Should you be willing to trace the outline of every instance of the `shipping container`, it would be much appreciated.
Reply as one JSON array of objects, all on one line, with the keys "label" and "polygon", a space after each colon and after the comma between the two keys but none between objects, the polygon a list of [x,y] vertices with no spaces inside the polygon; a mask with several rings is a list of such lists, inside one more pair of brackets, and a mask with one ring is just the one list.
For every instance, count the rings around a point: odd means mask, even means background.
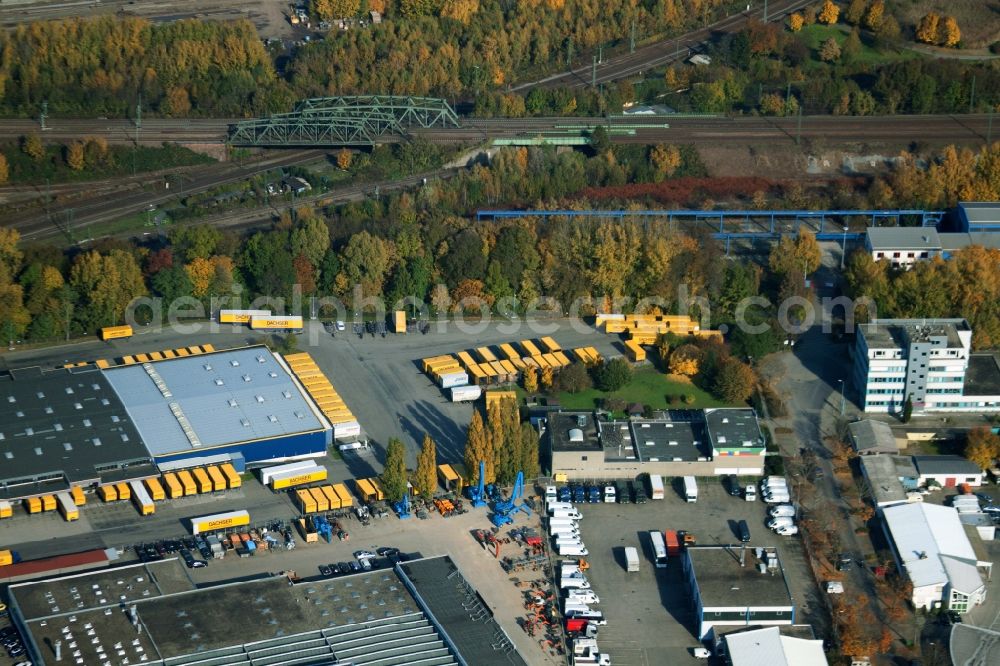
[{"label": "shipping container", "polygon": [[152,477],[144,480],[150,497],[154,501],[163,501],[166,497],[165,491],[157,478]]},{"label": "shipping container", "polygon": [[399,334],[406,334],[406,320],[405,311],[394,311],[393,317],[394,329],[394,333]]},{"label": "shipping container", "polygon": [[521,348],[524,352],[524,356],[535,357],[542,355],[540,351],[530,339],[525,339],[527,340],[523,340],[519,343]]},{"label": "shipping container", "polygon": [[250,320],[250,328],[253,330],[271,330],[300,331],[303,327],[303,318],[300,316],[273,316],[253,316]]},{"label": "shipping container", "polygon": [[225,475],[228,487],[228,489],[233,489],[240,488],[243,481],[231,463],[225,463],[220,466],[220,471]]},{"label": "shipping container", "polygon": [[102,501],[106,502],[115,501],[118,499],[117,491],[114,485],[108,484],[110,485],[98,486],[98,493]]},{"label": "shipping container", "polygon": [[67,492],[61,492],[56,495],[56,499],[60,513],[67,522],[74,521],[79,519],[79,511],[71,495]]},{"label": "shipping container", "polygon": [[466,351],[460,351],[456,354],[459,361],[466,370],[468,371],[471,366],[477,365],[477,363],[470,354]]},{"label": "shipping container", "polygon": [[241,526],[249,525],[250,521],[250,514],[245,510],[235,511],[205,516],[192,519],[192,533],[195,535],[203,533]]},{"label": "shipping container", "polygon": [[54,511],[57,507],[57,503],[56,499],[54,495],[45,495],[41,497],[42,503],[42,510],[47,512],[48,511]]},{"label": "shipping container", "polygon": [[465,386],[460,386],[451,388],[451,402],[459,402],[472,401],[476,400],[482,395],[482,391],[481,387],[473,385],[469,385]]},{"label": "shipping container", "polygon": [[198,492],[202,494],[212,492],[213,488],[213,484],[206,471],[200,467],[190,469],[198,488]]},{"label": "shipping container", "polygon": [[142,482],[134,480],[129,482],[132,500],[141,516],[152,515],[155,511],[155,505]]},{"label": "shipping container", "polygon": [[184,495],[189,496],[197,494],[197,485],[189,470],[179,470],[176,475],[184,490]]},{"label": "shipping container", "polygon": [[329,502],[321,488],[317,487],[314,487],[306,489],[312,496],[316,504],[317,511],[322,512],[326,512],[330,510]]},{"label": "shipping container", "polygon": [[115,485],[119,500],[127,500],[131,498],[131,492],[128,484],[124,482],[120,482]]},{"label": "shipping container", "polygon": [[325,485],[320,488],[324,495],[329,505],[329,509],[330,511],[342,509],[339,497],[331,485]]},{"label": "shipping container", "polygon": [[220,324],[246,324],[250,323],[252,317],[257,316],[266,317],[272,314],[270,310],[246,310],[224,309],[219,311],[218,320]]},{"label": "shipping container", "polygon": [[353,506],[353,498],[348,491],[346,485],[342,483],[339,483],[332,486],[337,495],[340,500],[341,508],[344,509],[349,508]]},{"label": "shipping container", "polygon": [[484,347],[477,348],[476,351],[482,362],[491,363],[497,360],[496,357],[488,346],[482,346]]},{"label": "shipping container", "polygon": [[213,465],[207,467],[206,471],[212,483],[212,487],[213,491],[221,491],[226,490],[226,480],[224,476],[217,466]]},{"label": "shipping container", "polygon": [[289,488],[300,485],[326,480],[327,476],[327,470],[325,467],[316,466],[307,470],[288,472],[278,475],[273,476],[271,480],[271,486],[272,490],[280,490]]},{"label": "shipping container", "polygon": [[184,496],[184,490],[182,485],[177,478],[175,474],[171,472],[163,475],[163,481],[166,486],[167,493],[170,499],[175,499]]},{"label": "shipping container", "polygon": [[316,503],[312,495],[308,489],[300,489],[295,492],[302,513],[315,513],[317,509]]},{"label": "shipping container", "polygon": [[469,384],[469,375],[465,372],[451,372],[453,373],[443,374],[438,376],[438,383],[441,388],[449,388],[457,386],[463,386]]},{"label": "shipping container", "polygon": [[639,343],[634,340],[625,340],[624,345],[626,355],[631,362],[641,362],[646,360],[646,352]]},{"label": "shipping container", "polygon": [[13,509],[12,504],[8,501],[4,500],[0,500],[0,519],[12,517],[13,513]]},{"label": "shipping container", "polygon": [[679,538],[676,530],[666,530],[664,534],[667,553],[670,556],[679,555],[681,548]]},{"label": "shipping container", "polygon": [[114,326],[101,328],[99,332],[99,336],[101,340],[106,341],[117,339],[126,339],[132,337],[133,331],[132,327],[128,325],[122,326]]},{"label": "shipping container", "polygon": [[0,566],[8,566],[14,563],[13,553],[10,549],[0,550]]}]

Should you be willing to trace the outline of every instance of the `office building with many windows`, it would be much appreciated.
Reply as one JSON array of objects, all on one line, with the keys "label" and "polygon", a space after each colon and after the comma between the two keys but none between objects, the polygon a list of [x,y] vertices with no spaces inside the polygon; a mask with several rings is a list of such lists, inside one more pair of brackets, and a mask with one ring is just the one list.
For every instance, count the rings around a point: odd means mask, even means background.
[{"label": "office building with many windows", "polygon": [[859,325],[856,341],[854,368],[854,381],[859,393],[859,402],[865,412],[901,413],[908,397],[912,402],[914,413],[929,412],[971,412],[1000,411],[1000,362],[995,354],[971,354],[972,329],[965,319],[887,319]]}]

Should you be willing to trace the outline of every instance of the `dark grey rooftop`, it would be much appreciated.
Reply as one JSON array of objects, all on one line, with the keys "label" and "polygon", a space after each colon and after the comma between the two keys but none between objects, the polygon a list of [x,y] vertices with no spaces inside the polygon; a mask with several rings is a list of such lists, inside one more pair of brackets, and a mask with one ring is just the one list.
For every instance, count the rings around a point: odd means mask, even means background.
[{"label": "dark grey rooftop", "polygon": [[995,396],[1000,395],[1000,352],[970,354],[963,390],[964,396]]},{"label": "dark grey rooftop", "polygon": [[965,319],[955,318],[951,319],[881,319],[870,323],[860,324],[858,328],[863,335],[868,347],[872,349],[905,349],[911,341],[939,336],[945,337],[949,348],[963,348],[962,342],[958,335],[958,331],[970,331],[969,324]]},{"label": "dark grey rooftop", "polygon": [[1000,202],[959,202],[959,205],[963,210],[969,221],[973,223],[994,222],[1000,220]]},{"label": "dark grey rooftop", "polygon": [[917,473],[911,456],[883,455],[866,455],[859,458],[863,474],[868,480],[877,505],[906,502],[906,491],[903,485],[902,479],[917,479]]},{"label": "dark grey rooftop", "polygon": [[744,606],[752,607],[791,608],[793,604],[781,567],[761,573],[758,565],[763,561],[757,558],[756,549],[748,545],[745,551],[745,566],[740,566],[740,545],[728,546],[696,546],[687,548],[685,552],[690,559],[704,608]]},{"label": "dark grey rooftop", "polygon": [[105,477],[119,465],[150,463],[150,456],[129,414],[101,372],[93,367],[42,371],[39,367],[31,367],[0,375],[0,496],[12,497],[65,490],[72,484],[95,481]]},{"label": "dark grey rooftop", "polygon": [[[32,638],[50,658],[53,641],[62,637],[65,656],[79,650],[84,664],[101,663],[99,647],[112,656],[121,648],[133,664],[145,653],[152,664],[168,658],[173,666],[202,662],[248,665],[281,654],[283,664],[368,663],[375,654],[383,666],[402,666],[418,661],[433,666],[453,666],[457,661],[395,570],[379,570],[336,578],[302,582],[294,585],[280,575],[201,588],[180,584],[187,571],[175,558],[151,565],[138,564],[101,572],[13,586],[10,592],[25,614]],[[132,604],[145,631],[137,635],[126,609]]]},{"label": "dark grey rooftop", "polygon": [[736,447],[760,448],[765,445],[763,434],[761,431],[755,411],[749,408],[718,408],[704,410],[704,416],[710,441],[716,449],[720,449]]},{"label": "dark grey rooftop", "polygon": [[867,230],[868,241],[873,250],[909,250],[932,251],[941,250],[941,243],[936,229],[932,227],[872,227]]},{"label": "dark grey rooftop", "polygon": [[938,234],[941,242],[942,249],[946,251],[957,251],[973,245],[989,248],[1000,248],[1000,234],[993,232],[982,232],[974,231],[972,232],[944,233]]},{"label": "dark grey rooftop", "polygon": [[704,423],[699,416],[694,420],[636,420],[631,422],[631,434],[639,459],[644,462],[671,461],[696,461],[700,459],[710,459],[711,452]]},{"label": "dark grey rooftop", "polygon": [[253,346],[207,354],[111,368],[105,374],[133,418],[154,456],[183,452],[319,430],[323,427],[307,400],[286,369],[265,346]]},{"label": "dark grey rooftop", "polygon": [[976,464],[958,455],[931,455],[929,456],[913,456],[914,463],[919,474],[926,475],[949,474],[975,476],[979,475],[983,472]]},{"label": "dark grey rooftop", "polygon": [[407,562],[399,565],[404,580],[408,580],[424,610],[446,634],[467,663],[479,666],[519,666],[527,664],[517,653],[513,644],[492,617],[492,612],[488,605],[463,577],[450,557],[442,556]]},{"label": "dark grey rooftop", "polygon": [[553,451],[593,451],[601,449],[601,444],[598,438],[598,433],[593,412],[559,412],[548,414],[548,432]]},{"label": "dark grey rooftop", "polygon": [[866,419],[849,424],[848,428],[856,451],[861,454],[878,453],[888,453],[893,454],[898,453],[899,449],[892,430],[888,424],[871,419]]}]

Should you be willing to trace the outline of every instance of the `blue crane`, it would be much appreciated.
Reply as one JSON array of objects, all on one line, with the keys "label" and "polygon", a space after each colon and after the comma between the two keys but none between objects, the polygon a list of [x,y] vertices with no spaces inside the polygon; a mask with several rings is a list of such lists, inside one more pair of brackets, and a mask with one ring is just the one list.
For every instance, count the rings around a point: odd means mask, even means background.
[{"label": "blue crane", "polygon": [[506,500],[499,500],[495,502],[493,515],[491,517],[491,521],[495,527],[500,527],[513,523],[513,514],[521,511],[530,516],[530,509],[522,502],[518,502],[521,498],[523,494],[524,481],[523,472],[519,471],[510,498]]},{"label": "blue crane", "polygon": [[400,519],[406,519],[411,517],[409,497],[409,493],[405,492],[401,500],[393,505],[393,507]]},{"label": "blue crane", "polygon": [[475,487],[469,486],[469,497],[474,508],[484,507],[487,505],[485,487],[485,462],[480,460],[479,469],[478,485]]}]

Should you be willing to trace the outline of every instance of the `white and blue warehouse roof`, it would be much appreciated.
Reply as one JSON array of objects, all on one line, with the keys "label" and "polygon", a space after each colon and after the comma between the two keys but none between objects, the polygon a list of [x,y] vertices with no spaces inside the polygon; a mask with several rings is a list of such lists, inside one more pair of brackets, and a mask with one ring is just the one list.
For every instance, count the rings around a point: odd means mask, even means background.
[{"label": "white and blue warehouse roof", "polygon": [[284,365],[263,345],[113,368],[105,370],[105,376],[126,409],[152,455],[157,456],[200,451],[216,447],[277,438],[326,429],[327,425],[322,422]]}]

